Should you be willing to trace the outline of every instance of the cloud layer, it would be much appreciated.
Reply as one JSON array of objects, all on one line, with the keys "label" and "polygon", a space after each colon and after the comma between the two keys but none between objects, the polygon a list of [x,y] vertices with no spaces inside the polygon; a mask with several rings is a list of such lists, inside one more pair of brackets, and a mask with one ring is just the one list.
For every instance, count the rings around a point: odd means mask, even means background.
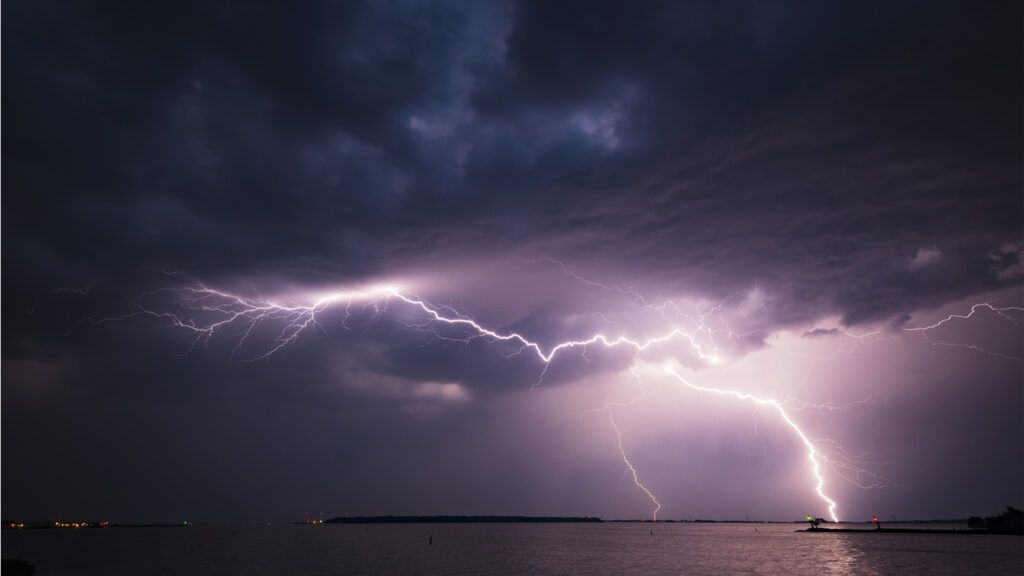
[{"label": "cloud layer", "polygon": [[[904,326],[909,319],[969,298],[1020,288],[1022,218],[1020,5],[1008,1],[967,9],[952,3],[755,3],[485,2],[305,3],[295,6],[218,2],[140,4],[47,2],[4,6],[3,376],[5,466],[46,471],[73,464],[94,475],[113,466],[124,494],[139,495],[137,475],[166,475],[168,463],[194,470],[208,489],[199,501],[187,501],[187,476],[169,475],[165,486],[180,508],[237,517],[249,504],[217,500],[240,482],[222,463],[259,475],[268,459],[339,476],[373,495],[365,513],[427,511],[428,494],[472,466],[475,480],[491,485],[460,504],[454,490],[444,512],[523,512],[557,508],[550,484],[516,492],[535,457],[564,483],[617,470],[618,460],[570,464],[541,436],[563,434],[568,395],[606,389],[633,361],[628,351],[566,356],[544,375],[543,401],[520,397],[544,367],[534,358],[505,359],[515,348],[486,342],[448,346],[408,327],[416,312],[394,305],[385,316],[362,310],[346,326],[341,309],[325,315],[326,334],[314,333],[269,362],[239,364],[226,337],[183,358],[188,338],[146,318],[65,332],[81,318],[118,316],[166,295],[147,291],[198,281],[242,294],[290,294],[383,280],[405,280],[430,301],[452,305],[499,329],[521,331],[545,345],[599,331],[652,335],[665,325],[625,291],[706,309],[722,303],[735,336],[723,344],[732,363],[755,357],[786,330],[830,343],[846,330]],[[104,509],[139,518],[149,513],[97,486],[74,491],[31,472],[3,487],[13,510],[37,513],[47,493],[68,492],[52,513],[103,493]],[[423,489],[388,509],[384,495],[397,492],[347,470],[351,465],[377,471],[426,469]],[[556,512],[586,512],[622,487],[595,480]],[[267,471],[266,484],[241,492],[253,499],[294,483],[285,473]],[[323,485],[311,491],[340,510],[352,505]],[[1013,372],[978,368],[984,381],[1006,384]],[[297,497],[264,511],[277,516],[308,504]],[[167,449],[165,461],[144,455],[136,441]],[[1013,415],[1001,414],[991,434],[1013,431]],[[477,433],[510,453],[492,460]],[[679,445],[685,435],[668,433],[647,447]],[[487,508],[508,489],[513,510]],[[84,422],[87,432],[68,440],[71,422]],[[920,384],[940,376],[926,370],[907,379]],[[567,276],[566,271],[619,289],[601,288]],[[535,413],[539,428],[515,441]],[[663,354],[686,361],[687,351],[673,348]],[[581,441],[587,454],[606,439]],[[52,433],[35,423],[58,419]],[[999,391],[1010,406],[1018,391]],[[428,435],[451,451],[429,448]]]}]

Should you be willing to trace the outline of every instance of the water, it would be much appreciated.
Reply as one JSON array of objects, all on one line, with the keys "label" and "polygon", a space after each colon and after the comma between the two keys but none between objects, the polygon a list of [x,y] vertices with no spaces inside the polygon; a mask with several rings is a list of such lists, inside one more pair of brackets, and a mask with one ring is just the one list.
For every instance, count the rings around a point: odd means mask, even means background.
[{"label": "water", "polygon": [[36,575],[95,574],[170,575],[189,574],[230,575],[463,575],[467,574],[546,575],[767,574],[1020,574],[1024,566],[1024,537],[1007,536],[890,534],[811,534],[794,532],[802,526],[791,524],[604,524],[514,524],[334,525],[315,526],[289,525],[194,526],[186,528],[121,528],[74,530],[3,530],[2,549],[4,558],[20,557],[36,564]]}]

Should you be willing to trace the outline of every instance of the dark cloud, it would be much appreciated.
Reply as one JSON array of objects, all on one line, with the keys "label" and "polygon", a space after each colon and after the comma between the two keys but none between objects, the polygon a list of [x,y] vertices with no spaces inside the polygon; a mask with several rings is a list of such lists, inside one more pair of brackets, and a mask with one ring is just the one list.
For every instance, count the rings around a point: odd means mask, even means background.
[{"label": "dark cloud", "polygon": [[[5,4],[3,24],[4,136],[4,463],[52,470],[72,461],[87,469],[138,459],[143,473],[161,474],[170,464],[203,472],[202,481],[216,487],[219,454],[257,475],[260,443],[295,467],[324,451],[288,452],[317,434],[351,435],[415,462],[424,420],[448,413],[444,433],[463,434],[486,419],[462,403],[484,404],[536,383],[544,366],[532,356],[506,361],[514,345],[447,342],[407,328],[416,319],[398,305],[391,315],[357,314],[349,332],[330,314],[327,334],[312,331],[271,361],[239,362],[272,338],[267,331],[236,352],[228,334],[187,355],[190,336],[145,318],[66,331],[80,319],[125,315],[155,287],[201,281],[245,293],[328,286],[402,275],[443,276],[444,287],[424,296],[453,303],[501,329],[522,331],[546,345],[613,326],[594,314],[637,302],[568,280],[543,258],[558,257],[579,274],[658,295],[734,306],[737,335],[723,345],[735,359],[766,348],[777,330],[835,317],[846,326],[882,322],[898,327],[915,313],[1020,284],[1022,217],[1020,5],[1006,1],[970,7],[955,3],[657,2],[636,6],[623,2],[311,2],[294,5],[220,1],[130,4],[118,2],[25,2]],[[568,354],[543,375],[545,386],[563,387],[625,369],[630,353]],[[165,445],[164,429],[186,438],[165,462],[144,457],[143,438]],[[55,416],[61,424],[11,449],[15,431]],[[385,466],[386,457],[338,442],[337,462],[362,456]],[[84,416],[95,425],[76,443],[53,442]],[[388,423],[377,437],[361,431],[376,418]],[[249,494],[269,494],[281,475]],[[395,415],[416,414],[418,425],[403,424]],[[324,433],[307,416],[332,420]],[[141,445],[122,444],[130,427]],[[48,457],[36,451],[44,443],[58,446]],[[184,471],[164,483],[188,482]],[[804,336],[836,332],[818,327]]]},{"label": "dark cloud", "polygon": [[842,334],[841,330],[837,329],[815,328],[810,330],[806,331],[802,334],[803,337],[812,338],[827,336],[836,336]]},{"label": "dark cloud", "polygon": [[[931,245],[960,250],[956,285],[920,295],[929,306],[993,280],[976,272],[988,252],[1016,239],[1019,223],[1019,62],[1012,29],[997,7],[962,15],[948,8],[902,7],[879,19],[868,6],[810,7],[677,4],[637,11],[619,3],[491,4],[466,9],[450,4],[311,4],[298,9],[229,3],[191,5],[15,7],[8,19],[9,118],[8,187],[7,219],[13,264],[44,276],[101,274],[125,266],[163,265],[206,276],[295,267],[358,276],[414,258],[521,249],[596,254],[601,266],[627,267],[640,276],[652,274],[709,294],[769,282],[782,291],[792,268],[814,271],[789,298],[840,309],[852,323],[917,305],[921,287],[895,263]],[[880,303],[871,295],[879,283],[902,286]],[[50,267],[37,265],[40,250],[54,253]]]}]

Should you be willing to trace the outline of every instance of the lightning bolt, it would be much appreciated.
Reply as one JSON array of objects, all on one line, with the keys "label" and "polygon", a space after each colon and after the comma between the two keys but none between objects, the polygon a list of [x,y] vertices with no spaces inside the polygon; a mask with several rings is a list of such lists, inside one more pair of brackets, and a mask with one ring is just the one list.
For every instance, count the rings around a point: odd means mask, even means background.
[{"label": "lightning bolt", "polygon": [[826,503],[830,516],[834,522],[838,522],[837,509],[837,503],[825,493],[825,481],[821,469],[821,461],[825,459],[809,438],[789,415],[781,403],[773,399],[759,397],[751,394],[733,390],[710,387],[694,384],[682,376],[671,366],[666,366],[665,371],[674,377],[687,387],[694,390],[738,399],[751,401],[758,405],[769,406],[775,409],[787,426],[793,430],[806,448],[811,467],[812,474],[816,481],[814,489],[820,499]]},{"label": "lightning bolt", "polygon": [[655,506],[652,513],[653,520],[657,522],[657,515],[662,506],[654,494],[640,481],[638,473],[636,469],[627,457],[623,443],[623,436],[614,419],[612,411],[607,411],[609,421],[616,434],[618,446],[623,462],[631,474],[634,483],[639,489],[643,491]]},{"label": "lightning bolt", "polygon": [[[393,285],[375,285],[353,290],[343,289],[300,298],[305,303],[293,304],[265,298],[258,294],[252,297],[227,292],[200,284],[179,288],[163,288],[149,294],[171,293],[178,299],[179,311],[164,311],[137,304],[132,312],[117,317],[81,320],[71,330],[84,323],[95,325],[142,316],[157,318],[194,334],[188,352],[224,331],[238,330],[241,334],[232,353],[236,356],[261,324],[275,323],[280,327],[268,348],[244,361],[266,359],[293,343],[304,333],[313,330],[327,331],[318,318],[326,309],[344,306],[346,314],[344,328],[353,308],[373,309],[375,318],[386,312],[391,302],[400,302],[420,311],[426,317],[424,322],[407,325],[411,328],[430,331],[440,340],[465,343],[480,339],[490,342],[506,342],[517,346],[508,359],[530,352],[543,363],[539,384],[555,357],[572,350],[579,350],[585,355],[588,347],[600,345],[606,348],[628,348],[634,351],[633,375],[638,378],[637,365],[641,353],[657,345],[680,339],[697,358],[710,364],[722,362],[716,337],[740,338],[745,335],[734,332],[720,313],[728,298],[707,310],[688,315],[672,300],[653,305],[635,290],[591,281],[571,272],[561,262],[553,261],[561,266],[563,273],[586,284],[634,298],[644,308],[658,312],[669,324],[661,334],[645,339],[632,338],[616,327],[618,336],[598,332],[586,338],[565,341],[546,347],[518,332],[489,328],[451,306],[436,306]],[[787,408],[825,410],[844,409],[867,400],[842,405],[805,403],[789,398],[781,401],[735,390],[704,386],[689,381],[669,365],[665,371],[689,389],[750,402],[773,409],[798,438],[806,450],[816,495],[826,504],[831,519],[838,521],[838,503],[826,493],[823,466],[828,466],[841,477],[860,487],[894,485],[883,477],[863,469],[863,465],[877,462],[850,455],[830,441],[817,441],[830,447],[822,450],[789,415]],[[654,519],[662,506],[655,495],[641,482],[639,473],[626,454],[622,433],[615,421],[612,408],[630,406],[641,398],[647,389],[641,385],[641,394],[624,403],[609,402],[595,412],[605,412],[616,437],[620,455],[636,486],[652,501]],[[958,319],[968,319],[986,308],[1016,323],[1010,313],[1024,311],[1021,307],[997,307],[987,303],[978,303],[966,314],[950,316],[933,324],[904,330],[923,334]],[[441,324],[465,329],[467,336],[455,337],[436,331]],[[676,323],[684,320],[696,326],[690,330],[683,329]],[[709,325],[710,318],[717,318],[721,327],[714,328]],[[849,336],[859,339],[877,335],[873,333]]]},{"label": "lightning bolt", "polygon": [[903,328],[903,330],[913,332],[919,332],[931,330],[953,321],[958,320],[966,320],[974,317],[979,310],[988,310],[995,313],[1017,325],[1018,321],[1006,313],[1013,311],[1018,312],[1024,312],[1024,307],[1009,306],[1003,307],[997,307],[987,302],[981,302],[973,305],[967,314],[951,314],[944,318],[932,324],[919,327]]},{"label": "lightning bolt", "polygon": [[663,506],[648,487],[640,481],[638,471],[629,459],[624,446],[623,434],[614,419],[613,408],[623,408],[632,406],[646,397],[647,386],[640,377],[639,368],[639,351],[634,357],[630,372],[629,382],[635,382],[639,388],[639,392],[625,401],[606,401],[601,408],[588,410],[581,413],[580,417],[596,413],[603,413],[607,415],[610,424],[616,436],[618,450],[621,459],[637,488],[647,496],[655,506],[652,511],[652,520],[656,522],[658,513]]},{"label": "lightning bolt", "polygon": [[[827,464],[838,476],[861,488],[871,488],[895,486],[895,482],[865,468],[866,464],[889,464],[882,461],[867,462],[863,458],[851,455],[829,440],[823,441],[832,445],[827,453],[822,453],[786,412],[785,407],[789,406],[796,410],[813,410],[820,413],[841,411],[870,402],[874,395],[861,400],[839,404],[829,402],[817,404],[802,401],[794,398],[796,390],[783,402],[753,396],[736,391],[704,387],[693,384],[671,369],[670,373],[691,389],[753,401],[755,406],[768,405],[780,413],[784,422],[795,431],[807,450],[815,483],[815,492],[826,504],[833,521],[837,521],[837,503],[825,494],[825,480],[821,472],[821,462]],[[658,312],[674,329],[676,321],[682,319],[694,322],[698,331],[706,335],[717,351],[718,346],[715,337],[723,334],[729,338],[741,338],[752,333],[736,333],[720,313],[728,301],[737,295],[732,295],[713,306],[706,313],[697,308],[694,316],[683,312],[679,305],[669,299],[654,304],[632,287],[622,287],[588,279],[572,271],[562,261],[547,259],[559,267],[563,274],[586,285],[627,296],[646,309]],[[619,451],[629,470],[633,473],[634,483],[656,503],[650,492],[639,480],[634,467],[629,462],[622,445],[622,433],[612,422],[618,441]],[[643,398],[645,387],[639,395],[624,403],[608,403],[600,410],[611,415],[611,406],[626,407]],[[878,335],[881,330],[861,335],[846,334],[858,340]],[[849,348],[840,348],[827,357],[814,359],[828,360],[843,352],[849,352]],[[708,320],[716,315],[721,328],[716,329],[709,326]],[[757,420],[755,414],[754,433],[764,451],[764,444],[757,428]],[[639,378],[636,363],[638,356],[634,359],[633,376]],[[798,356],[806,355],[782,349]]]},{"label": "lightning bolt", "polygon": [[[547,348],[517,332],[501,332],[485,327],[470,317],[456,312],[450,307],[437,307],[426,301],[404,293],[392,286],[373,286],[359,290],[339,290],[319,296],[310,304],[288,305],[259,297],[250,298],[200,285],[196,287],[162,289],[156,292],[174,292],[180,299],[183,312],[163,312],[136,303],[134,311],[120,316],[100,319],[86,318],[76,323],[68,333],[82,324],[98,325],[140,316],[147,316],[168,320],[172,326],[193,332],[196,336],[189,349],[207,341],[221,331],[240,326],[244,328],[243,342],[262,321],[281,321],[283,325],[271,348],[249,360],[265,359],[292,343],[303,333],[315,327],[323,330],[317,315],[334,306],[345,305],[347,312],[352,305],[372,306],[382,313],[391,300],[397,300],[418,308],[434,323],[464,327],[474,334],[463,339],[437,335],[440,339],[461,342],[483,339],[493,342],[510,342],[520,346],[509,358],[531,351],[546,365],[551,363],[558,354],[574,349],[581,349],[600,344],[607,348],[626,347],[640,353],[656,345],[679,339],[684,340],[699,358],[710,363],[720,362],[719,356],[707,351],[693,334],[675,327],[658,336],[643,340],[622,335],[614,336],[598,333],[584,339],[564,341]],[[196,314],[213,314],[218,319],[202,321]]]},{"label": "lightning bolt", "polygon": [[1024,307],[1010,306],[999,307],[987,302],[980,302],[971,306],[969,312],[962,314],[951,314],[929,325],[917,327],[903,327],[902,331],[917,333],[923,337],[928,343],[934,346],[942,346],[963,348],[1005,360],[1023,363],[1021,357],[1004,354],[984,348],[975,344],[938,341],[931,338],[927,333],[954,321],[971,319],[980,311],[988,310],[1010,322],[1015,326],[1019,326],[1020,319],[1014,318],[1011,313],[1024,313]]},{"label": "lightning bolt", "polygon": [[586,339],[565,341],[550,347],[547,351],[539,344],[516,332],[501,333],[485,327],[466,317],[446,317],[426,302],[391,290],[390,295],[407,303],[418,307],[435,321],[446,324],[465,326],[478,333],[478,337],[483,337],[495,341],[509,341],[518,343],[522,346],[513,356],[531,349],[543,363],[550,364],[560,352],[576,348],[584,349],[590,345],[601,344],[609,348],[621,346],[631,348],[640,353],[657,344],[668,342],[678,337],[686,340],[699,358],[714,363],[719,361],[718,357],[705,351],[695,336],[676,327],[660,336],[641,341],[623,335],[612,337],[599,333],[593,335]]}]

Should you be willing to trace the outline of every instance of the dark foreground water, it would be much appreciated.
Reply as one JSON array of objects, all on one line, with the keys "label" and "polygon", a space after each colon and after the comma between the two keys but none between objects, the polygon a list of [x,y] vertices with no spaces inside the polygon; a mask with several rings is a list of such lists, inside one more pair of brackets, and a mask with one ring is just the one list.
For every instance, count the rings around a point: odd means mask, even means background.
[{"label": "dark foreground water", "polygon": [[19,557],[34,563],[38,575],[88,574],[177,575],[303,575],[368,574],[421,575],[487,574],[573,575],[734,574],[796,575],[813,574],[1021,574],[1024,569],[1024,537],[1008,536],[892,534],[811,534],[794,532],[798,525],[708,524],[474,524],[452,525],[196,526],[185,528],[122,528],[74,530],[3,530],[2,553],[5,558]]}]

